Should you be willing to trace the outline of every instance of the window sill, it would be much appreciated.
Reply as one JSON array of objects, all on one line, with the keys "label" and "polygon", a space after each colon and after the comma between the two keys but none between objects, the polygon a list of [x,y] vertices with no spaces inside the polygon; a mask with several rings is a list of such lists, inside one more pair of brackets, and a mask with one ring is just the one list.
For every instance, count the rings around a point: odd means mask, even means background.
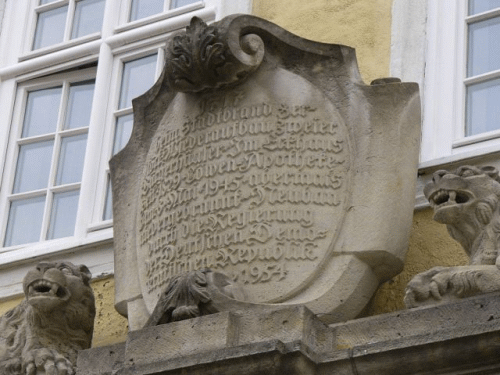
[{"label": "window sill", "polygon": [[115,29],[115,33],[119,33],[140,27],[164,20],[170,18],[194,11],[205,7],[204,1],[200,1],[193,4],[191,4],[152,16],[127,23],[120,26]]},{"label": "window sill", "polygon": [[55,254],[59,255],[83,251],[87,248],[105,246],[112,246],[113,238],[113,228],[108,228],[102,230],[93,232],[84,238],[79,239],[71,237],[54,240],[50,240],[27,245],[7,248],[3,249],[0,255],[0,270],[10,267],[18,263],[26,262],[28,260],[35,262],[39,259],[45,258]]},{"label": "window sill", "polygon": [[0,254],[0,300],[22,295],[23,291],[22,281],[28,270],[41,260],[57,262],[64,261],[68,261],[74,264],[85,264],[90,270],[94,279],[103,277],[114,274],[113,232],[112,228],[90,234],[84,239],[77,240],[69,238],[42,242],[22,248],[13,249],[9,251]]},{"label": "window sill", "polygon": [[467,137],[464,138],[453,142],[452,147],[455,149],[466,146],[472,145],[481,142],[489,141],[495,139],[500,138],[500,131],[498,130],[495,130],[487,132]]},{"label": "window sill", "polygon": [[214,8],[201,6],[196,10],[189,13],[185,11],[173,18],[170,16],[154,22],[147,22],[141,27],[127,27],[127,25],[115,29],[115,34],[105,40],[115,54],[124,52],[118,49],[125,46],[130,49],[138,48],[133,43],[148,39],[149,44],[158,42],[154,38],[159,36],[162,41],[165,39],[165,35],[171,32],[179,30],[186,27],[194,16],[201,18],[206,22],[215,20],[216,13]]},{"label": "window sill", "polygon": [[60,43],[52,46],[47,47],[30,52],[22,56],[18,59],[20,63],[21,62],[35,58],[41,56],[56,52],[70,48],[93,41],[101,39],[101,33],[99,32],[65,42]]},{"label": "window sill", "polygon": [[110,228],[112,229],[113,224],[113,220],[112,219],[110,220],[106,220],[96,224],[89,226],[88,230],[89,234],[91,232],[99,231],[105,229]]}]

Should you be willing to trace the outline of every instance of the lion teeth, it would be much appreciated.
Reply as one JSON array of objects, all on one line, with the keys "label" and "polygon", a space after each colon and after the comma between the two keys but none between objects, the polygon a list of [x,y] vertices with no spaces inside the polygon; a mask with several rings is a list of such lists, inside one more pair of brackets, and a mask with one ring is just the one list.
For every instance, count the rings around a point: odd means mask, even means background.
[{"label": "lion teeth", "polygon": [[457,195],[455,191],[450,191],[449,194],[449,202],[457,203],[456,202],[456,195]]},{"label": "lion teeth", "polygon": [[45,280],[38,280],[34,282],[28,287],[28,291],[30,295],[57,295],[57,293],[59,289],[59,285],[56,283]]},{"label": "lion teeth", "polygon": [[470,200],[470,196],[466,192],[460,191],[440,189],[434,193],[429,198],[429,202],[432,208],[437,208],[452,205],[462,204],[467,202]]}]

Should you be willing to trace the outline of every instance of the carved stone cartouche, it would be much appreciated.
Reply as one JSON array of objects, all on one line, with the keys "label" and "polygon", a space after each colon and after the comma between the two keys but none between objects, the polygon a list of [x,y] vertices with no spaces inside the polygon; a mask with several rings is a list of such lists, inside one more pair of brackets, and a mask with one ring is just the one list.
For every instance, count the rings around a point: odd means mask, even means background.
[{"label": "carved stone cartouche", "polygon": [[[113,199],[115,272],[115,308],[129,318],[129,330],[213,311],[276,309],[283,305],[304,305],[328,324],[356,318],[381,283],[402,271],[411,226],[420,134],[420,105],[417,84],[400,82],[394,79],[375,81],[372,86],[362,83],[353,49],[345,46],[319,43],[303,39],[263,19],[248,15],[232,15],[209,25],[194,17],[187,29],[176,34],[168,43],[164,71],[154,86],[134,101],[134,124],[129,143],[110,160]],[[224,279],[244,286],[248,300],[242,301],[225,292]]]},{"label": "carved stone cartouche", "polygon": [[78,350],[90,348],[92,339],[95,313],[95,302],[93,292],[89,284],[91,274],[85,265],[76,266],[68,262],[60,263],[40,263],[28,272],[23,281],[25,300],[0,318],[0,375],[33,375],[40,371],[53,375],[74,374]]},{"label": "carved stone cartouche", "polygon": [[490,166],[479,168],[471,166],[463,166],[452,172],[441,170],[435,172],[432,181],[425,186],[424,193],[434,211],[434,220],[447,226],[448,231],[451,237],[460,243],[470,258],[470,266],[444,267],[435,267],[414,277],[406,287],[405,304],[409,307],[413,307],[435,303],[439,301],[447,301],[488,292],[500,291],[499,251],[500,247],[500,179],[498,170]]}]

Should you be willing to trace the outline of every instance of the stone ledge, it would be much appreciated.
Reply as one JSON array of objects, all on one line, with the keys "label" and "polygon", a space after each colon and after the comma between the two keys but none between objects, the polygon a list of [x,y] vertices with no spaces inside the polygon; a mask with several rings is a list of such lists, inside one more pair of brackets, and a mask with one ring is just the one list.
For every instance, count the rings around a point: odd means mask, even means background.
[{"label": "stone ledge", "polygon": [[275,374],[359,375],[450,374],[500,374],[500,294],[491,294],[442,305],[403,311],[326,326],[304,307],[286,307],[265,313],[256,313],[242,311],[221,313],[131,332],[125,343],[109,347],[90,349],[79,353],[77,375],[196,374],[240,375]]}]

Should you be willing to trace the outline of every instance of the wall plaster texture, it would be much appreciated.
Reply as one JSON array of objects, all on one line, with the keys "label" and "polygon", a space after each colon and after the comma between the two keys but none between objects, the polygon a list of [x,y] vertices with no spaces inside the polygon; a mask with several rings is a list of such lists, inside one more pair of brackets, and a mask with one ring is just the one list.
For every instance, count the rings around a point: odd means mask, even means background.
[{"label": "wall plaster texture", "polygon": [[1,32],[1,28],[2,26],[4,13],[6,4],[6,0],[0,0],[0,34]]},{"label": "wall plaster texture", "polygon": [[389,76],[389,65],[391,50],[391,16],[392,0],[335,0],[312,0],[308,1],[294,0],[253,0],[253,14],[275,23],[291,32],[304,38],[327,43],[337,43],[355,48],[361,75],[365,82],[370,82],[377,78]]}]

